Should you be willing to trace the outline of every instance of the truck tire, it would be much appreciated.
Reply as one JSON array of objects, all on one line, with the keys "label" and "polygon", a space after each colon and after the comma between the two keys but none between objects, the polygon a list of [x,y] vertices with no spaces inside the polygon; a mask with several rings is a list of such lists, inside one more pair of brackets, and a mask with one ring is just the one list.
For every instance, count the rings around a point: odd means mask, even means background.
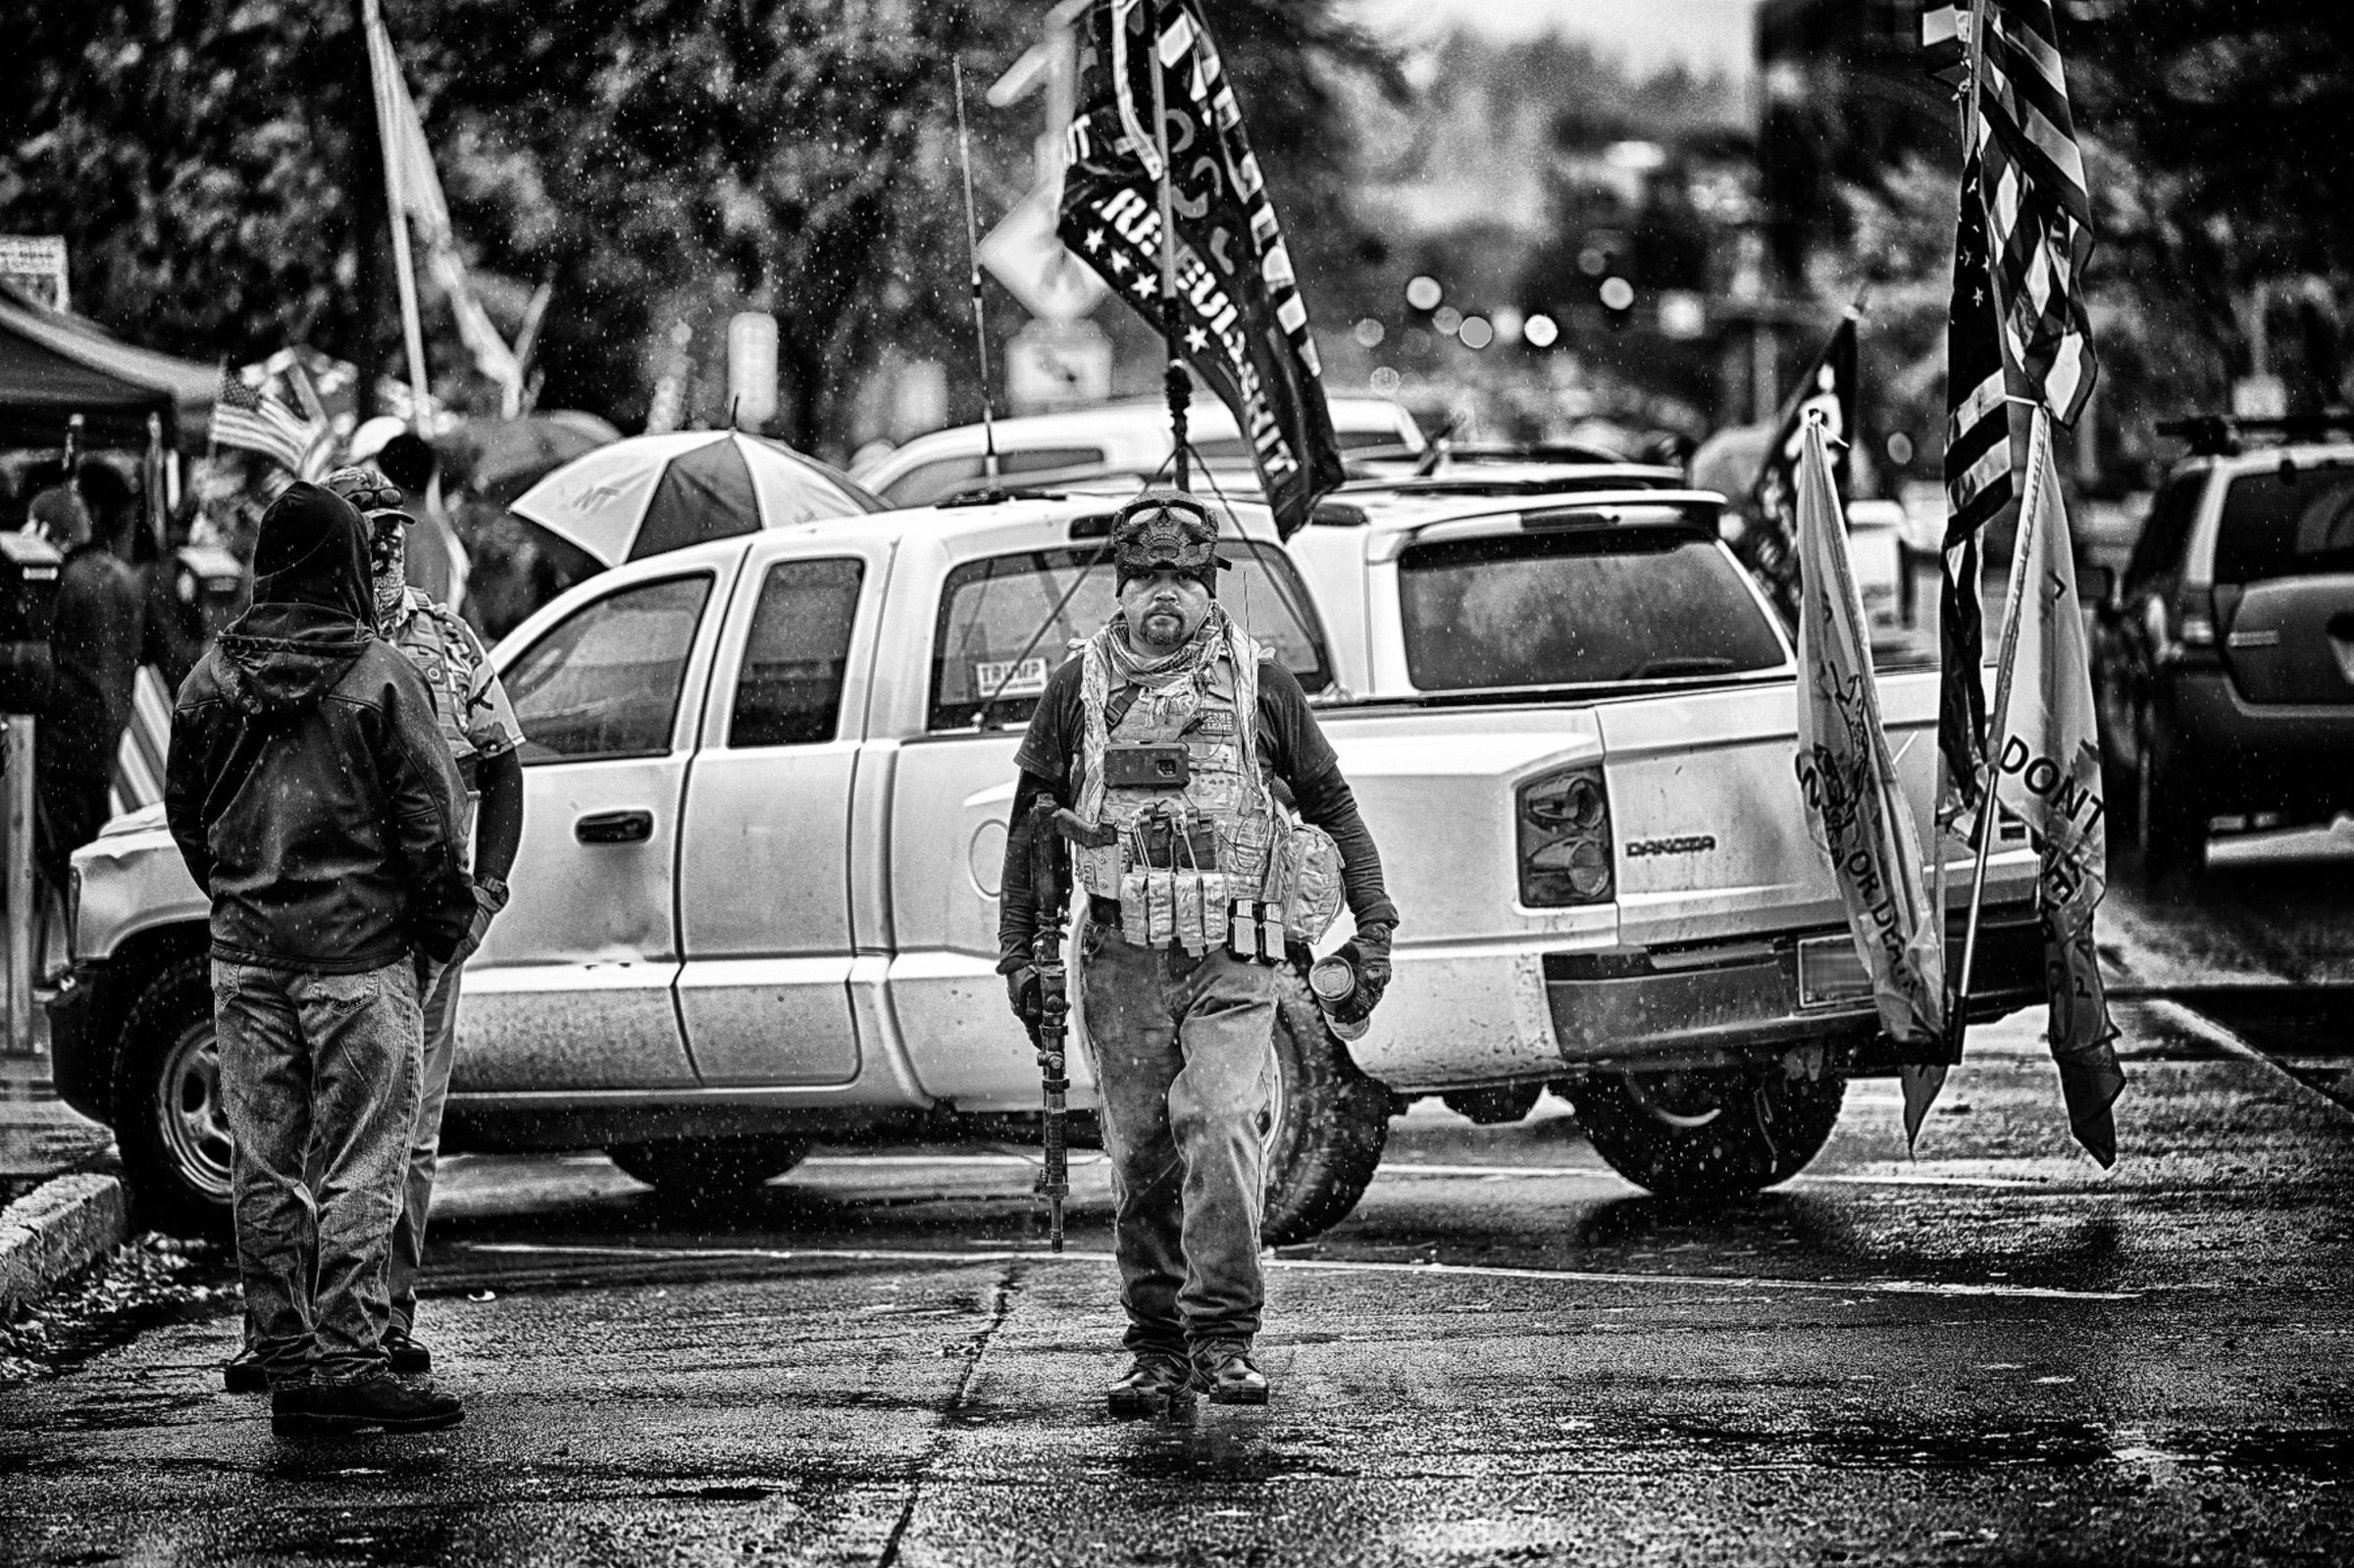
[{"label": "truck tire", "polygon": [[720,1199],[746,1193],[800,1163],[810,1149],[809,1139],[784,1136],[747,1136],[652,1141],[612,1145],[606,1150],[616,1167],[667,1198],[690,1202]]},{"label": "truck tire", "polygon": [[222,1089],[208,959],[194,955],[176,958],[156,970],[132,998],[126,1013],[111,1097],[112,1123],[129,1195],[133,1227],[193,1239],[227,1239],[232,1230],[230,1196],[230,1140]]},{"label": "truck tire", "polygon": [[1265,1145],[1266,1189],[1262,1217],[1262,1239],[1266,1245],[1287,1245],[1312,1239],[1347,1217],[1370,1183],[1385,1147],[1390,1114],[1390,1092],[1356,1067],[1343,1043],[1331,1035],[1302,977],[1287,969],[1276,975],[1277,1014],[1273,1037],[1279,1075]]},{"label": "truck tire", "polygon": [[1837,1120],[1844,1095],[1844,1079],[1792,1077],[1775,1066],[1764,1074],[1735,1070],[1593,1075],[1568,1086],[1568,1096],[1591,1142],[1607,1162],[1628,1180],[1663,1197],[1686,1200],[1719,1200],[1747,1195],[1795,1176],[1819,1152]]}]

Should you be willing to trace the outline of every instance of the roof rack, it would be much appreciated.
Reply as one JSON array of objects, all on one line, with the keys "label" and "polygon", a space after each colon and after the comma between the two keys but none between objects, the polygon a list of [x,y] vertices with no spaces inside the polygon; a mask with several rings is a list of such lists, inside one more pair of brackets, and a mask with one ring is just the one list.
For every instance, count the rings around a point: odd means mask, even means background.
[{"label": "roof rack", "polygon": [[2156,429],[2159,434],[2180,437],[2188,442],[2194,454],[2205,456],[2239,454],[2251,439],[2283,443],[2324,439],[2333,435],[2354,434],[2354,410],[2326,413],[2261,417],[2216,414],[2204,414],[2157,422]]}]

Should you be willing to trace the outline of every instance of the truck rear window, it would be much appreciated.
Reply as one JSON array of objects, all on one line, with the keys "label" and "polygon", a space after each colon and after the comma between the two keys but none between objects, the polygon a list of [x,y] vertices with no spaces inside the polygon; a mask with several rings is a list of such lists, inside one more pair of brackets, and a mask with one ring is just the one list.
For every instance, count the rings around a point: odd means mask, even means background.
[{"label": "truck rear window", "polygon": [[1608,683],[1651,678],[1727,675],[1777,668],[1786,660],[1783,644],[1732,562],[1715,542],[1685,529],[1601,528],[1550,532],[1512,532],[1411,546],[1401,556],[1399,592],[1408,678],[1423,692]]},{"label": "truck rear window", "polygon": [[[1092,547],[1024,552],[969,562],[952,570],[945,582],[937,626],[928,730],[936,733],[972,727],[992,695],[991,723],[1010,727],[1026,723],[1052,671],[1070,656],[1070,641],[1094,634],[1115,610],[1113,568]],[[1331,684],[1330,663],[1308,592],[1288,558],[1272,547],[1228,538],[1220,548],[1234,566],[1221,576],[1217,599],[1313,693]],[[1056,610],[1076,578],[1079,585]]]},{"label": "truck rear window", "polygon": [[2215,582],[2236,584],[2283,578],[2354,572],[2354,468],[2328,467],[2245,476],[2234,481],[2226,493],[2216,551]]}]

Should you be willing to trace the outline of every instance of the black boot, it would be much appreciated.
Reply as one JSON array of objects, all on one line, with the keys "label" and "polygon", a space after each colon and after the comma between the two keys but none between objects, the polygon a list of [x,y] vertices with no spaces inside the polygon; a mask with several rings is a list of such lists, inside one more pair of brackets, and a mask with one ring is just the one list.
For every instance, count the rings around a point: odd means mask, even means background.
[{"label": "black boot", "polygon": [[248,1394],[268,1391],[270,1386],[266,1368],[251,1345],[247,1344],[223,1367],[223,1384],[226,1391],[235,1394]]},{"label": "black boot", "polygon": [[286,1389],[274,1398],[273,1430],[280,1435],[336,1435],[378,1429],[390,1433],[430,1431],[455,1426],[463,1420],[463,1402],[429,1387],[417,1388],[404,1383],[387,1372],[356,1384],[312,1384],[300,1390]]},{"label": "black boot", "polygon": [[412,1376],[430,1373],[432,1365],[431,1350],[413,1338],[408,1329],[395,1323],[388,1327],[380,1343],[395,1375]]},{"label": "black boot", "polygon": [[1197,1380],[1207,1391],[1210,1401],[1216,1404],[1266,1405],[1269,1397],[1269,1382],[1251,1360],[1249,1343],[1222,1340],[1205,1342],[1193,1348],[1192,1361]]},{"label": "black boot", "polygon": [[1108,1389],[1106,1396],[1108,1411],[1116,1417],[1130,1418],[1161,1415],[1172,1407],[1190,1404],[1195,1394],[1191,1371],[1184,1359],[1168,1352],[1139,1352],[1128,1372]]}]

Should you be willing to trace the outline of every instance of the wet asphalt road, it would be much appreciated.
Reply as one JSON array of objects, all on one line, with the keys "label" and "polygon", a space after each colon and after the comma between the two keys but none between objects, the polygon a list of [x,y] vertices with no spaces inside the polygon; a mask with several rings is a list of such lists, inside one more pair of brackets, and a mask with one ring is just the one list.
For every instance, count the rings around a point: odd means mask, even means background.
[{"label": "wet asphalt road", "polygon": [[669,1209],[597,1156],[453,1161],[422,1329],[472,1410],[463,1429],[424,1439],[274,1440],[262,1404],[217,1391],[236,1325],[222,1303],[90,1344],[49,1375],[0,1387],[0,1560],[29,1562],[551,1562],[1185,1563],[2344,1561],[2354,1541],[2354,1115],[2351,1111],[2354,853],[2329,842],[2300,859],[2222,863],[2195,899],[2171,904],[2122,885],[2109,931],[2130,1084],[2114,1173],[2073,1152],[2031,1013],[1979,1032],[1913,1158],[1906,1157],[1893,1084],[1861,1083],[1825,1154],[1788,1187],[1713,1214],[1674,1211],[1610,1174],[1550,1098],[1531,1123],[1478,1130],[1426,1102],[1396,1125],[1383,1174],[1349,1222],[1273,1261],[1263,1359],[1277,1390],[1267,1412],[1203,1408],[1192,1423],[1114,1423],[1099,1390],[1118,1370],[1103,1167],[1081,1155],[1071,1253],[1042,1253],[1020,1153],[922,1148],[816,1159],[724,1218]]}]

